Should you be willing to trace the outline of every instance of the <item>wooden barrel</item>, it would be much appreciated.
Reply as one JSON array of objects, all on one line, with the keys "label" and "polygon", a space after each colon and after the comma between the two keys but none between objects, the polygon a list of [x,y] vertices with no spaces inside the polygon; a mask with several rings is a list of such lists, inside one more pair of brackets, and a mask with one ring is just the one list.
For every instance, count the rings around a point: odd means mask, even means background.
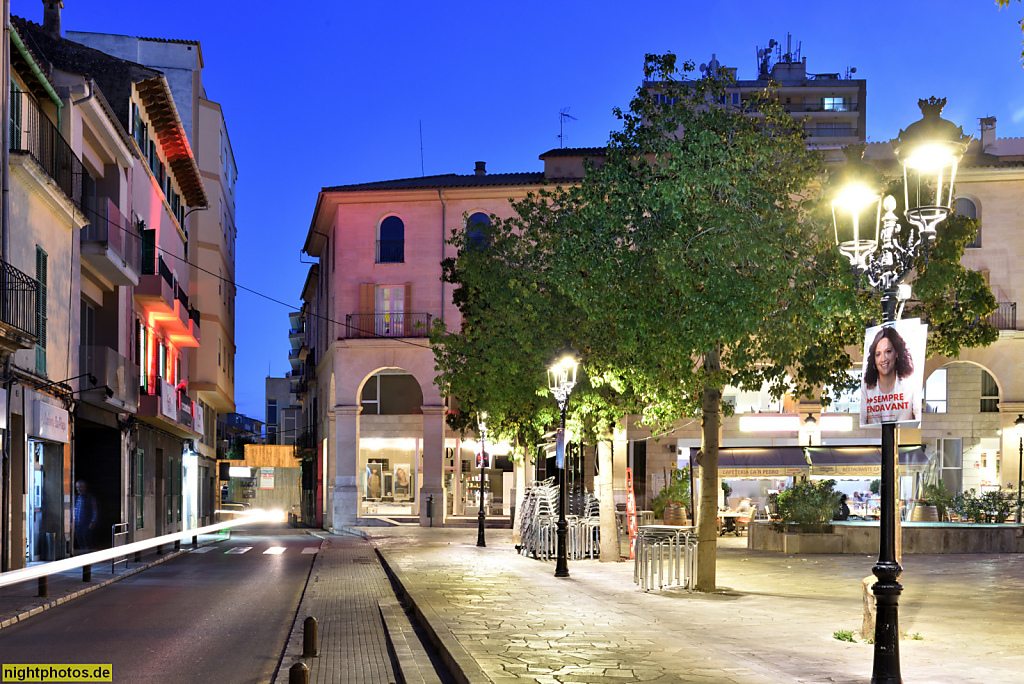
[{"label": "wooden barrel", "polygon": [[911,518],[911,521],[922,522],[939,522],[938,511],[937,506],[927,506],[917,505],[913,510]]},{"label": "wooden barrel", "polygon": [[668,505],[664,511],[664,524],[680,526],[687,524],[686,510],[680,506],[676,505]]}]

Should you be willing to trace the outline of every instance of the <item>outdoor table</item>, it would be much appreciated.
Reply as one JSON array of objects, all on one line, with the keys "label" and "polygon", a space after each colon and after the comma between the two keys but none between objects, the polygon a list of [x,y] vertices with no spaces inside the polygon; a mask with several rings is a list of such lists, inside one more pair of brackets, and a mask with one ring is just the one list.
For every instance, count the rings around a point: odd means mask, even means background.
[{"label": "outdoor table", "polygon": [[719,536],[723,536],[726,532],[734,532],[736,528],[736,519],[744,515],[749,515],[749,511],[745,514],[741,512],[730,510],[719,511],[717,515],[722,521],[722,527],[719,532]]},{"label": "outdoor table", "polygon": [[638,528],[634,569],[634,582],[640,584],[644,591],[649,591],[654,585],[656,576],[659,590],[666,585],[680,585],[692,590],[696,576],[696,538],[693,532],[693,526],[645,525]]}]

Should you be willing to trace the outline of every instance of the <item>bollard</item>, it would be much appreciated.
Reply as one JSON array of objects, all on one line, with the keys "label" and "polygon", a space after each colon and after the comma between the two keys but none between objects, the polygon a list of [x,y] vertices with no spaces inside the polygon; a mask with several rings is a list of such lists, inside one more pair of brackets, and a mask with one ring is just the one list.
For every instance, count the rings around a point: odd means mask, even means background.
[{"label": "bollard", "polygon": [[433,507],[434,497],[432,494],[427,496],[427,516],[429,520],[429,526],[432,527],[433,525]]},{"label": "bollard", "polygon": [[193,549],[197,549],[199,547],[198,542],[198,537],[199,536],[195,535],[192,538],[192,543]]},{"label": "bollard", "polygon": [[91,582],[91,565],[84,565],[82,568],[82,582]]},{"label": "bollard", "polygon": [[318,650],[317,646],[318,638],[318,620],[314,617],[310,616],[304,619],[303,630],[303,652],[302,657],[306,658],[318,656]]},{"label": "bollard", "polygon": [[289,673],[289,684],[308,684],[309,680],[309,668],[304,663],[298,662],[291,666]]},{"label": "bollard", "polygon": [[38,577],[38,596],[43,597],[48,597],[48,576]]},{"label": "bollard", "polygon": [[179,538],[178,540],[175,540],[173,548],[175,552],[180,551],[180,546],[181,542]]},{"label": "bollard", "polygon": [[163,553],[163,546],[162,544],[160,545],[156,545],[155,550],[156,554],[158,555],[162,555]]},{"label": "bollard", "polygon": [[134,555],[134,562],[138,563],[142,561],[142,552],[140,551],[136,551]]}]

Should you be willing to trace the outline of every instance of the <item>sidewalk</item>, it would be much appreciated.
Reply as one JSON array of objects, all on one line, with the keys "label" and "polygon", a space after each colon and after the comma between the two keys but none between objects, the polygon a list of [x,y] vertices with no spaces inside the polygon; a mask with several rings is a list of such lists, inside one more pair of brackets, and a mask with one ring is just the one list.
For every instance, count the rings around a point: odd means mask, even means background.
[{"label": "sidewalk", "polygon": [[[874,647],[833,639],[835,630],[859,630],[861,617],[861,580],[871,572],[872,556],[782,556],[739,548],[745,539],[723,541],[718,550],[718,594],[692,594],[676,589],[643,594],[633,583],[631,563],[570,562],[570,579],[553,578],[553,565],[516,555],[508,530],[487,530],[487,548],[475,547],[475,531],[437,528],[364,528],[454,663],[468,682],[602,683],[631,681],[760,684],[787,682],[869,682]],[[900,630],[911,636],[901,642],[902,673],[906,682],[973,682],[988,684],[1020,682],[1024,663],[1018,632],[1024,612],[1024,557],[1017,555],[905,556]]]},{"label": "sidewalk", "polygon": [[[110,561],[91,565],[91,581],[83,581],[82,567],[48,576],[48,597],[38,597],[39,580],[31,580],[0,588],[0,629],[43,611],[158,564],[184,553],[192,548],[192,543],[183,540],[180,551],[175,552],[172,545],[165,546],[163,554],[158,554],[152,549],[142,554],[141,562],[134,562],[134,555],[127,556],[128,563],[118,563],[112,572]],[[199,546],[204,546],[228,538],[228,532],[198,536]]]}]

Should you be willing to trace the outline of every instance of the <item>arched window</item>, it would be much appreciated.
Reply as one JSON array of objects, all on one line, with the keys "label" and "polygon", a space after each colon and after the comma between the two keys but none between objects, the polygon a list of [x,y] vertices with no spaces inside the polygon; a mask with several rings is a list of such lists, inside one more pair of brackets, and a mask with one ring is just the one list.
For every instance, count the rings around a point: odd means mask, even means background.
[{"label": "arched window", "polygon": [[[956,199],[954,203],[954,212],[958,215],[973,219],[978,219],[977,205],[972,200],[962,197]],[[979,224],[977,232],[973,241],[967,245],[967,248],[979,248],[982,246],[981,241],[981,227]]]},{"label": "arched window", "polygon": [[470,246],[476,248],[487,248],[487,239],[485,230],[490,224],[490,220],[488,215],[481,212],[476,212],[469,216],[466,225],[466,231]]},{"label": "arched window", "polygon": [[383,219],[380,223],[377,244],[377,263],[404,263],[404,222],[397,216],[391,215]]}]

